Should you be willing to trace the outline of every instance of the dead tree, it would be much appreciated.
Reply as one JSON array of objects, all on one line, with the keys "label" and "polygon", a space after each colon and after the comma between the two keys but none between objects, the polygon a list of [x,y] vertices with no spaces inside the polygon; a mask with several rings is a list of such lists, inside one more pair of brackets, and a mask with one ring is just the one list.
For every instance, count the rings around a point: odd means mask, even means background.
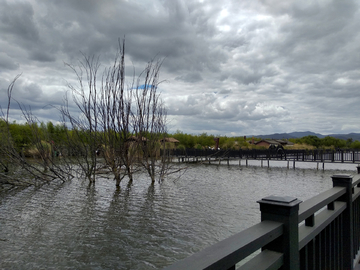
[{"label": "dead tree", "polygon": [[[129,84],[126,83],[125,66],[125,41],[119,41],[118,52],[111,66],[105,69],[101,76],[101,80],[97,80],[99,65],[98,59],[84,55],[84,59],[78,68],[68,65],[74,72],[78,81],[78,86],[69,85],[74,103],[79,111],[79,115],[75,115],[71,112],[67,98],[61,110],[63,122],[69,126],[75,139],[72,149],[80,148],[79,152],[83,153],[81,158],[77,160],[79,166],[90,181],[95,181],[96,172],[99,166],[96,152],[101,147],[102,159],[101,170],[108,170],[114,177],[117,187],[126,176],[133,182],[133,174],[140,169],[145,169],[151,179],[152,184],[157,176],[163,178],[169,167],[164,166],[166,159],[160,157],[160,142],[166,134],[166,110],[157,91],[162,60],[153,60],[149,62],[144,70],[136,79],[134,74]],[[85,79],[82,73],[86,74]]]},{"label": "dead tree", "polygon": [[162,63],[161,59],[157,61],[150,61],[142,74],[138,77],[136,89],[134,93],[135,105],[134,124],[134,131],[140,138],[144,137],[147,140],[141,146],[143,155],[140,163],[150,177],[153,184],[158,175],[161,179],[164,175],[165,169],[164,163],[166,160],[160,157],[161,140],[164,140],[166,132],[166,109],[160,98],[158,90],[160,70]]},{"label": "dead tree", "polygon": [[132,135],[132,117],[133,113],[131,107],[132,100],[133,82],[126,86],[125,81],[125,41],[119,42],[118,53],[112,66],[105,70],[102,80],[102,88],[101,95],[99,99],[98,109],[100,114],[101,122],[101,126],[103,133],[103,149],[105,162],[113,174],[117,186],[119,186],[122,179],[126,176],[128,176],[130,183],[133,179],[134,156],[129,141]]},{"label": "dead tree", "polygon": [[[14,85],[20,75],[18,75],[9,86],[7,91],[8,101],[6,113],[5,114],[1,108],[1,114],[0,118],[2,123],[1,128],[1,142],[2,146],[0,152],[0,163],[4,168],[4,173],[1,174],[1,182],[6,184],[15,185],[38,185],[49,182],[55,179],[59,179],[65,181],[72,176],[69,168],[52,160],[51,151],[51,147],[44,139],[44,134],[40,134],[40,131],[37,125],[37,119],[32,114],[30,109],[26,109],[24,105],[17,103],[31,130],[30,139],[30,144],[38,152],[38,159],[30,160],[24,157],[23,149],[16,149],[12,137],[9,120],[10,111],[10,107],[12,99],[12,93]],[[9,169],[11,165],[13,169]]]},{"label": "dead tree", "polygon": [[[72,69],[77,78],[78,86],[68,84],[71,94],[72,99],[78,112],[73,114],[69,105],[69,101],[66,95],[64,99],[64,105],[60,108],[63,124],[68,127],[72,131],[67,133],[67,140],[68,152],[65,156],[73,158],[72,159],[80,169],[80,173],[84,175],[91,183],[95,183],[95,175],[98,168],[98,157],[97,153],[101,144],[101,136],[99,127],[99,117],[98,104],[99,90],[97,86],[97,74],[99,67],[98,59],[94,57],[89,58],[84,55],[84,61],[80,61],[79,67],[75,67],[69,64],[65,64]],[[85,72],[86,79],[83,78]]]}]

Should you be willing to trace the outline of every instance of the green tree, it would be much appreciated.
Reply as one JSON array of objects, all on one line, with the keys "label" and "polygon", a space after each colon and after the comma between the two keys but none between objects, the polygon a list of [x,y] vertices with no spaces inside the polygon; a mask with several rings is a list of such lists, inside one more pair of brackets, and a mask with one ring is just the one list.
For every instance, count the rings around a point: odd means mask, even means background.
[{"label": "green tree", "polygon": [[301,144],[302,143],[303,143],[311,145],[317,148],[320,147],[321,143],[321,140],[316,136],[312,135],[308,135],[308,136],[303,137],[299,140]]},{"label": "green tree", "polygon": [[333,147],[337,148],[341,148],[346,146],[346,142],[343,140],[329,136],[327,136],[320,140],[321,144],[321,145],[329,147],[333,146]]},{"label": "green tree", "polygon": [[356,141],[352,142],[350,146],[351,148],[356,149],[360,149],[360,143],[357,139]]}]

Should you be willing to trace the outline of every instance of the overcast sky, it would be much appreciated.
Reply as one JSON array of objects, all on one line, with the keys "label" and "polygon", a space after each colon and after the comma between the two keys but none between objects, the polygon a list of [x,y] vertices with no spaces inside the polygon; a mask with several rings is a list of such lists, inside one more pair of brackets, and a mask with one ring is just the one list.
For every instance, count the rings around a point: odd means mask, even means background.
[{"label": "overcast sky", "polygon": [[[115,56],[119,38],[126,37],[126,56],[130,74],[134,67],[137,75],[153,57],[165,58],[159,79],[167,81],[159,85],[159,90],[167,108],[170,132],[180,130],[187,133],[198,134],[205,132],[216,135],[240,136],[311,130],[322,134],[360,132],[360,2],[348,0],[301,0],[221,0],[167,0],[0,0],[0,81],[1,107],[6,108],[6,88],[17,74],[22,74],[16,83],[13,94],[14,99],[30,108],[40,120],[56,122],[60,120],[56,107],[61,105],[65,92],[70,89],[65,85],[74,79],[74,74],[64,63],[74,64],[82,57],[81,53],[100,56],[101,67],[106,67]],[[15,106],[11,111],[12,120],[23,120]]]}]

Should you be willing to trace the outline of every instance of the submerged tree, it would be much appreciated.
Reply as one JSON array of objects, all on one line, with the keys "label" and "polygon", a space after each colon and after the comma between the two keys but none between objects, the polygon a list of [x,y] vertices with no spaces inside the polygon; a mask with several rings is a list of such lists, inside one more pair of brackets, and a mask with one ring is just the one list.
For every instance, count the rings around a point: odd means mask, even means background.
[{"label": "submerged tree", "polygon": [[[99,64],[98,59],[85,56],[79,67],[68,65],[76,74],[78,82],[78,87],[69,84],[74,102],[81,115],[72,114],[68,102],[61,108],[64,124],[70,125],[70,129],[75,130],[76,141],[84,150],[84,155],[78,160],[79,166],[90,181],[95,181],[95,175],[98,169],[108,169],[114,177],[117,187],[126,175],[132,182],[134,173],[144,167],[154,183],[156,174],[164,175],[165,166],[159,165],[166,160],[160,159],[160,141],[166,133],[166,111],[157,91],[160,69],[162,61],[150,61],[143,72],[136,79],[134,74],[129,84],[126,83],[125,66],[125,41],[119,42],[118,52],[114,59],[113,64],[102,72],[101,80],[97,79]],[[98,164],[98,152],[102,152],[102,163]],[[87,78],[82,78],[85,72]],[[83,133],[83,137],[78,136]]]},{"label": "submerged tree", "polygon": [[[20,74],[10,84],[7,91],[8,101],[6,112],[1,108],[1,112],[0,119],[1,123],[0,128],[0,140],[1,144],[0,151],[0,164],[2,168],[0,175],[0,182],[4,184],[17,185],[37,185],[50,182],[55,179],[59,179],[65,181],[72,176],[70,167],[63,163],[61,164],[53,159],[53,151],[49,135],[37,125],[38,121],[36,117],[32,114],[30,109],[19,103],[18,104],[23,116],[27,122],[26,124],[27,134],[23,134],[22,139],[23,143],[20,147],[15,142],[16,139],[13,135],[15,125],[9,122],[9,118],[13,87]],[[37,158],[31,159],[25,157],[30,153]]]},{"label": "submerged tree", "polygon": [[[138,142],[141,142],[142,156],[139,161],[150,177],[152,182],[155,182],[155,178],[157,175],[161,178],[164,174],[165,167],[162,165],[165,163],[165,159],[160,159],[160,151],[161,141],[165,141],[165,135],[167,134],[166,123],[166,110],[157,91],[159,80],[159,72],[162,62],[160,61],[155,62],[151,61],[140,76],[139,76],[137,84],[136,91],[134,92],[135,100],[134,131],[138,136]],[[143,78],[143,84],[140,83]]]},{"label": "submerged tree", "polygon": [[[77,84],[68,84],[71,94],[65,96],[63,105],[59,109],[62,126],[56,133],[56,127],[51,123],[38,125],[39,121],[32,113],[30,108],[18,103],[23,115],[27,122],[28,142],[19,148],[11,135],[11,126],[9,122],[9,115],[12,90],[17,76],[8,88],[8,106],[6,112],[2,111],[0,126],[0,164],[5,180],[10,164],[14,164],[32,176],[35,181],[46,182],[56,179],[65,180],[78,173],[88,179],[90,184],[95,182],[98,173],[111,173],[118,187],[124,178],[128,177],[130,184],[133,180],[134,172],[145,171],[154,183],[156,178],[162,179],[169,173],[170,167],[165,156],[165,147],[166,123],[166,110],[158,92],[159,78],[162,60],[151,60],[138,77],[132,76],[130,82],[126,81],[125,68],[125,41],[119,41],[118,51],[112,63],[98,77],[100,65],[98,58],[84,55],[78,66],[66,64],[76,74]],[[27,153],[36,153],[36,158],[30,161],[24,154],[24,147]],[[61,154],[61,159],[54,159],[55,151]]]},{"label": "submerged tree", "polygon": [[[95,182],[95,175],[98,165],[98,157],[97,152],[101,142],[98,105],[99,89],[97,87],[97,74],[99,66],[98,59],[90,58],[84,56],[84,61],[80,61],[79,67],[77,68],[67,64],[73,71],[76,74],[79,84],[78,88],[68,83],[68,86],[71,90],[72,100],[80,113],[72,113],[69,104],[68,96],[65,96],[64,105],[60,108],[63,124],[68,125],[72,132],[67,134],[67,139],[66,141],[68,150],[66,156],[71,157],[76,163],[82,174],[88,179],[90,183]],[[86,78],[84,83],[83,77],[85,72]]]}]

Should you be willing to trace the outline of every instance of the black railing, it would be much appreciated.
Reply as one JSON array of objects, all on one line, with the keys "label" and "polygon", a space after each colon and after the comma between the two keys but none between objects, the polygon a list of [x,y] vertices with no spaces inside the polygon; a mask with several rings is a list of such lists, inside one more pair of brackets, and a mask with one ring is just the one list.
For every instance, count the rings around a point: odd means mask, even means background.
[{"label": "black railing", "polygon": [[[216,269],[220,270],[235,269],[237,263],[243,264],[238,269],[289,269],[293,270],[302,269],[353,269],[359,263],[360,233],[360,179],[353,181],[353,177],[349,175],[336,175],[332,176],[333,188],[303,202],[295,198],[270,196],[259,201],[261,214],[261,222],[237,234],[226,239],[164,269],[167,270],[194,269]],[[254,257],[245,263],[241,262],[252,253]]]},{"label": "black railing", "polygon": [[286,160],[318,162],[336,162],[347,163],[351,162],[353,163],[360,162],[360,151],[351,149],[325,150],[320,149],[310,150],[299,150],[277,149],[272,150],[268,149],[237,150],[229,150],[195,149],[189,148],[187,149],[177,149],[171,150],[170,155],[177,157],[182,161],[186,161],[190,157],[196,158],[215,159],[257,159],[280,160]]}]

